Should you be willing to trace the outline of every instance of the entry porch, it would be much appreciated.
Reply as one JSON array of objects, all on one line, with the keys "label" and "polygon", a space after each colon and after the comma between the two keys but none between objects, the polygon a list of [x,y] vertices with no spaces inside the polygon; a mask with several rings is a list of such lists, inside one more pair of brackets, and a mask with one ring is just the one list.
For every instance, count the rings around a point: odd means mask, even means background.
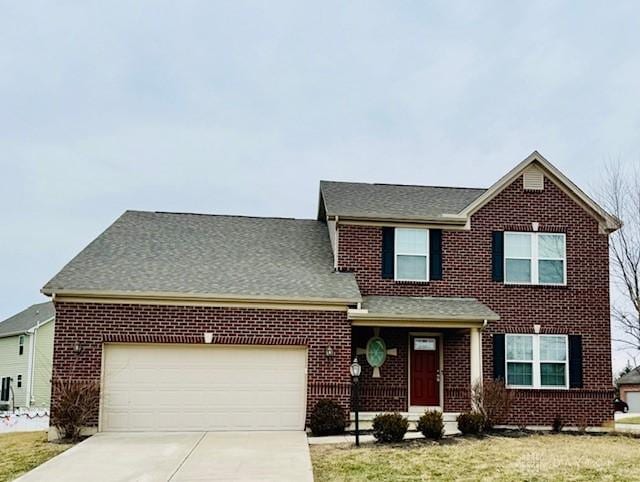
[{"label": "entry porch", "polygon": [[457,414],[471,408],[472,385],[482,382],[482,331],[489,321],[498,320],[498,315],[477,300],[468,298],[402,297],[376,297],[365,297],[360,309],[348,311],[352,326],[352,352],[362,366],[362,373],[359,382],[359,409],[365,425],[376,413],[393,411],[404,413],[411,421],[416,420],[426,410],[438,410],[444,412],[446,421],[454,421]]}]

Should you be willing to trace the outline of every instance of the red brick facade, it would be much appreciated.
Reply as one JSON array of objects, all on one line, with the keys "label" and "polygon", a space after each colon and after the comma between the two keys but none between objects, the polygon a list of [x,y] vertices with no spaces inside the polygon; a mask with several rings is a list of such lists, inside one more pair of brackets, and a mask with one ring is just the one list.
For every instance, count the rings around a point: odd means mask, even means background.
[{"label": "red brick facade", "polygon": [[[53,377],[100,380],[103,342],[171,343],[203,343],[203,332],[214,332],[214,342],[224,344],[306,345],[308,349],[308,372],[307,415],[319,398],[332,398],[341,402],[346,409],[349,405],[350,389],[349,367],[351,359],[350,324],[344,312],[332,311],[264,310],[210,307],[180,307],[176,306],[70,303],[56,303],[56,319],[53,370]],[[334,349],[334,357],[327,358],[324,351],[329,344]],[[79,355],[73,349],[76,342],[81,342],[83,350]],[[93,424],[97,425],[99,406],[95,406]],[[56,394],[53,392],[52,411],[56,411]]]},{"label": "red brick facade", "polygon": [[[520,177],[472,217],[470,231],[443,231],[443,279],[426,283],[398,283],[381,277],[381,228],[372,226],[339,225],[339,269],[354,272],[363,295],[475,297],[501,316],[501,320],[489,324],[482,334],[484,378],[492,377],[492,334],[497,333],[534,333],[533,324],[541,324],[541,333],[582,334],[584,388],[568,390],[515,390],[509,424],[549,424],[560,413],[568,425],[599,425],[612,418],[611,354],[609,308],[608,238],[599,232],[597,222],[553,183],[545,178],[545,189],[540,192],[524,192]],[[348,408],[350,394],[349,365],[357,348],[365,346],[373,331],[369,328],[352,327],[345,312],[125,304],[109,304],[56,302],[56,320],[53,377],[100,380],[102,349],[104,342],[173,343],[202,343],[203,332],[214,332],[216,344],[280,344],[309,346],[307,415],[319,398],[334,398]],[[567,287],[509,286],[491,279],[491,232],[506,230],[530,230],[533,222],[540,223],[540,231],[566,232],[567,260]],[[385,329],[381,333],[389,348],[397,348],[398,356],[389,356],[381,369],[381,378],[374,379],[370,368],[362,357],[362,411],[408,410],[408,333],[425,329]],[[470,404],[470,355],[468,330],[426,330],[442,333],[444,411],[466,411]],[[72,348],[77,341],[83,345],[82,353],[76,354]],[[326,346],[333,347],[334,357],[326,357]],[[56,411],[56,396],[54,392],[51,410]],[[98,423],[98,409],[96,405],[93,423]]]},{"label": "red brick facade", "polygon": [[[492,333],[534,333],[533,324],[541,324],[541,333],[582,334],[584,389],[558,390],[517,390],[510,420],[513,424],[550,424],[556,414],[562,414],[567,423],[597,425],[612,418],[611,342],[610,338],[608,240],[606,235],[599,233],[598,224],[590,215],[546,177],[543,192],[523,191],[521,176],[471,218],[471,231],[443,231],[443,279],[426,283],[400,283],[381,277],[381,250],[382,228],[373,226],[339,225],[339,266],[341,270],[354,272],[363,296],[370,295],[475,297],[501,316],[501,321],[490,323],[483,333],[483,373],[485,378],[492,377]],[[492,231],[513,230],[532,230],[532,222],[540,223],[540,231],[566,232],[567,264],[567,287],[526,286],[511,286],[491,280]],[[469,385],[469,337],[457,341],[458,348],[452,353],[447,349],[450,343],[445,343],[444,379],[449,383],[449,394],[466,392]],[[399,386],[406,385],[407,372],[401,367],[389,369],[384,365],[388,385]],[[466,402],[453,400],[445,394],[445,411],[465,408]],[[365,392],[364,404],[379,407],[376,396],[367,401]],[[395,399],[393,408],[401,409],[406,403]],[[390,337],[389,346],[396,340]]]},{"label": "red brick facade", "polygon": [[628,393],[633,392],[640,392],[640,384],[630,384],[626,385],[620,385],[619,389],[620,399],[627,403],[628,403],[628,399],[627,397]]},{"label": "red brick facade", "polygon": [[[409,337],[412,332],[424,332],[442,334],[440,350],[442,350],[444,412],[458,412],[470,409],[470,353],[468,333],[455,330],[432,330],[401,328],[382,328],[380,334],[389,348],[397,349],[397,356],[389,355],[380,370],[380,378],[372,378],[373,369],[365,362],[365,357],[361,356],[360,361],[363,366],[361,388],[361,409],[366,412],[395,411],[406,412],[410,403],[408,378],[409,368]],[[353,332],[353,348],[364,348],[367,342],[374,334],[373,329],[365,327],[354,327]]]}]

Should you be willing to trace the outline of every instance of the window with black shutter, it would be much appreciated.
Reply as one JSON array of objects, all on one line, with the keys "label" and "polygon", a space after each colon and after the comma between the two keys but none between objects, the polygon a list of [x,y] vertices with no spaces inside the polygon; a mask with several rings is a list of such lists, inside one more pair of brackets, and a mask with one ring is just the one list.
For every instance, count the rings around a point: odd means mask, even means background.
[{"label": "window with black shutter", "polygon": [[[511,388],[550,388],[565,389],[570,388],[570,359],[569,336],[560,334],[533,334],[509,333],[504,336],[504,348],[501,363],[504,367],[506,385]],[[500,356],[500,352],[493,355]]]}]

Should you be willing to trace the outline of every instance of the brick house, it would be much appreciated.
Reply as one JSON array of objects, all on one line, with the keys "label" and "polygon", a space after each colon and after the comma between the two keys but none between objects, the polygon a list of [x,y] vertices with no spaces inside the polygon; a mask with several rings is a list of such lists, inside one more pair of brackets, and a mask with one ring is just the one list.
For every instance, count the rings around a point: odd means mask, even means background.
[{"label": "brick house", "polygon": [[629,412],[640,413],[640,367],[637,367],[622,376],[617,380],[620,395],[620,399],[627,403]]},{"label": "brick house", "polygon": [[[598,426],[612,418],[611,344],[610,339],[608,236],[619,224],[536,151],[488,189],[321,182],[317,220],[303,220],[127,211],[47,284],[42,292],[53,297],[56,313],[53,377],[101,381],[101,398],[89,430],[302,430],[317,399],[332,398],[351,408],[350,362],[357,356],[363,368],[360,400],[364,418],[381,411],[400,411],[413,418],[430,407],[452,415],[471,408],[471,386],[489,379],[502,378],[514,395],[506,425],[549,425],[558,413],[568,425]],[[57,393],[53,392],[52,410],[56,410]]]}]

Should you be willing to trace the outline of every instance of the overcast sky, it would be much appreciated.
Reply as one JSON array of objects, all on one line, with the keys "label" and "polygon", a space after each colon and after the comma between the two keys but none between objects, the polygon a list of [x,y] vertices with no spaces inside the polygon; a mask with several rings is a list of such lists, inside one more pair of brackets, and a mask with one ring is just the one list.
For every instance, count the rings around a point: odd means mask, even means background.
[{"label": "overcast sky", "polygon": [[0,319],[45,299],[39,292],[44,283],[126,209],[157,210],[314,218],[319,179],[487,187],[536,148],[586,191],[599,183],[598,169],[611,158],[635,165],[640,157],[640,4],[636,2],[449,2],[279,2],[151,1],[49,2],[0,0],[0,271]]}]

